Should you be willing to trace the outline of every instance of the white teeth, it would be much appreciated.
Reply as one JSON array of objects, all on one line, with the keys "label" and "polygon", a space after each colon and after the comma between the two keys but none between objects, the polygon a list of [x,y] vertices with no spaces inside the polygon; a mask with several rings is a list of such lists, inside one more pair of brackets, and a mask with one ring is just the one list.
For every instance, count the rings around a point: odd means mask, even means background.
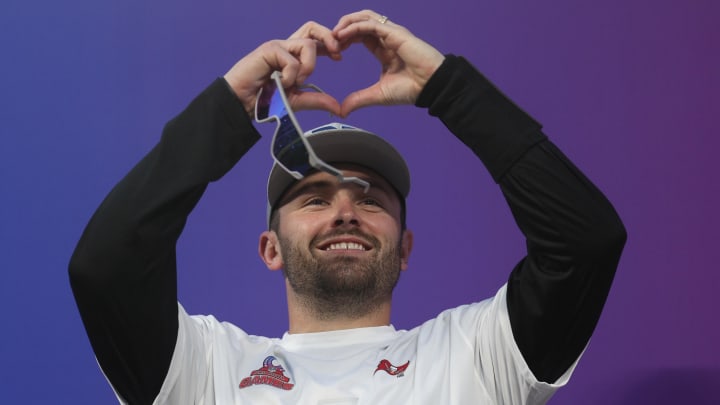
[{"label": "white teeth", "polygon": [[342,242],[338,243],[334,243],[328,246],[326,250],[330,251],[331,250],[362,250],[362,251],[366,250],[364,246],[358,243],[350,242],[349,243],[345,242]]}]

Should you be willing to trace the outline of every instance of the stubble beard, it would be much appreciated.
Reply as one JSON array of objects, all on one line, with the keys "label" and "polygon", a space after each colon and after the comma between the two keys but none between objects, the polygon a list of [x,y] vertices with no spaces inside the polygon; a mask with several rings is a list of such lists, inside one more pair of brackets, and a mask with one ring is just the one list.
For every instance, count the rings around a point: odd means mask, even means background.
[{"label": "stubble beard", "polygon": [[344,232],[343,235],[354,234],[362,237],[374,246],[368,258],[361,258],[350,256],[342,256],[330,258],[318,257],[313,250],[316,240],[311,241],[310,248],[303,248],[280,236],[279,240],[285,264],[283,272],[291,287],[303,306],[317,319],[326,320],[342,318],[357,319],[372,312],[391,299],[392,292],[400,277],[400,248],[399,243],[383,249],[377,239],[357,232]]}]

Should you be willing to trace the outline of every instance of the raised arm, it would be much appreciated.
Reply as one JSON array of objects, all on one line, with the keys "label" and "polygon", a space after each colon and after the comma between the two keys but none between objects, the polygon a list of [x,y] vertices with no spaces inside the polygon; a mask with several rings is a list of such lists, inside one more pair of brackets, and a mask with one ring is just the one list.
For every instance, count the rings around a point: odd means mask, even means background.
[{"label": "raised arm", "polygon": [[129,403],[151,403],[159,391],[170,363],[177,335],[177,311],[175,245],[189,214],[200,198],[209,182],[220,178],[259,139],[242,107],[220,78],[194,100],[183,113],[166,125],[160,143],[120,181],[102,203],[85,229],[70,262],[70,280],[81,315],[99,364],[116,391]]},{"label": "raised arm", "polygon": [[553,382],[564,373],[584,349],[601,313],[626,237],[624,228],[613,208],[602,194],[542,133],[540,124],[517,107],[464,59],[451,55],[439,59],[436,50],[401,27],[386,20],[373,11],[367,10],[343,17],[334,30],[343,45],[354,42],[363,42],[382,65],[380,80],[373,85],[350,95],[342,104],[343,114],[364,106],[411,103],[428,108],[431,115],[436,116],[481,159],[499,185],[527,242],[528,255],[512,271],[508,284],[508,311],[515,341],[532,372],[540,381]]},{"label": "raised arm", "polygon": [[435,74],[418,101],[418,105],[429,107],[430,114],[440,117],[447,127],[479,156],[501,188],[520,229],[526,237],[528,254],[513,270],[508,282],[507,304],[515,341],[529,366],[539,380],[552,383],[563,374],[584,349],[596,324],[607,296],[626,237],[624,228],[613,208],[604,196],[544,135],[539,124],[517,107],[464,59],[449,55],[444,64]]},{"label": "raised arm", "polygon": [[[260,137],[251,124],[251,113],[258,91],[274,70],[281,70],[288,87],[292,89],[312,72],[318,51],[332,56],[337,47],[328,29],[309,22],[290,39],[267,42],[241,60],[222,78],[217,79],[178,116],[165,126],[161,140],[111,191],[89,222],[71,259],[69,269],[71,285],[85,326],[98,361],[114,389],[125,401],[135,404],[152,403],[163,383],[173,354],[178,331],[175,247],[189,214],[201,197],[208,183],[222,177]],[[290,90],[295,108],[319,108],[339,114],[339,105],[332,97]]]}]

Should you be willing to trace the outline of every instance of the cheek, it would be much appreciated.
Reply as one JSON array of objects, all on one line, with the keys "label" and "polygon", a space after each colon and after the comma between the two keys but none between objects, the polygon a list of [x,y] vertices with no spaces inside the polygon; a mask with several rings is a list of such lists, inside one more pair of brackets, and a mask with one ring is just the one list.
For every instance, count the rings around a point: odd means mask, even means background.
[{"label": "cheek", "polygon": [[383,215],[364,221],[371,233],[380,238],[384,239],[386,243],[398,243],[399,239],[402,234],[400,224],[391,215]]},{"label": "cheek", "polygon": [[321,227],[322,219],[315,215],[304,215],[300,217],[296,215],[287,215],[279,222],[279,231],[285,238],[297,242],[301,242],[304,240],[308,240],[318,233],[318,231]]}]

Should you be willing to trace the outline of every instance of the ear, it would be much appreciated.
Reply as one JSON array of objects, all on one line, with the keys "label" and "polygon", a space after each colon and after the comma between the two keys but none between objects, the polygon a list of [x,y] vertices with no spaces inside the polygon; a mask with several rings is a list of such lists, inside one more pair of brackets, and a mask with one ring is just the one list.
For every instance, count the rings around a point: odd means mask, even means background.
[{"label": "ear", "polygon": [[407,229],[403,231],[401,243],[401,270],[405,271],[408,267],[409,257],[412,249],[413,243],[413,232]]},{"label": "ear", "polygon": [[265,231],[260,235],[258,251],[261,258],[266,265],[268,269],[275,271],[283,268],[284,264],[277,235],[274,231]]}]

